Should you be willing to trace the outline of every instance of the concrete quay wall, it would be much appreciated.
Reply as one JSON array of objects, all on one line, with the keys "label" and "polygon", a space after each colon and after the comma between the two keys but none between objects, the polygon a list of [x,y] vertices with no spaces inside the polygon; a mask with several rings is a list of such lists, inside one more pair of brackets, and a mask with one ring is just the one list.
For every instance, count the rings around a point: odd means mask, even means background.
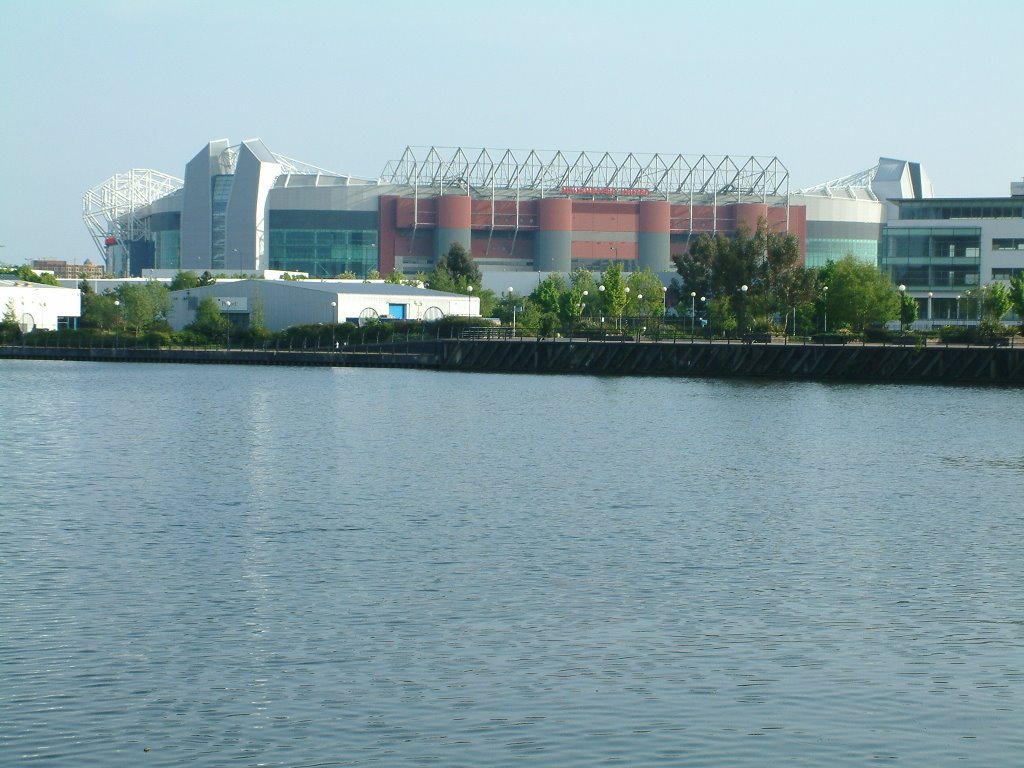
[{"label": "concrete quay wall", "polygon": [[779,344],[748,344],[711,342],[597,341],[558,339],[445,340],[441,339],[343,347],[340,351],[212,349],[54,348],[12,346],[0,347],[0,359],[48,359],[116,362],[371,367],[392,367],[469,372],[665,376],[738,377],[795,380],[1024,385],[1024,347]]},{"label": "concrete quay wall", "polygon": [[1024,348],[999,347],[870,345],[772,344],[661,342],[597,342],[562,340],[540,341],[444,341],[438,368],[464,371],[669,376],[740,377],[799,380],[986,384],[1024,385]]}]

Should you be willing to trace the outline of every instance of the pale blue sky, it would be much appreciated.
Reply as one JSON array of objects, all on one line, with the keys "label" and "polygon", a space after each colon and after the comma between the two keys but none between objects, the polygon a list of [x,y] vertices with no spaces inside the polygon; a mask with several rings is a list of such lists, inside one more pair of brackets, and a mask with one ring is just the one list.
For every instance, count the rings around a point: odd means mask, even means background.
[{"label": "pale blue sky", "polygon": [[81,195],[116,172],[147,167],[182,177],[185,163],[211,138],[262,138],[273,151],[336,171],[375,177],[409,145],[779,157],[789,170],[793,189],[866,169],[882,155],[921,162],[941,196],[1007,195],[1010,181],[1024,179],[1024,2],[996,2],[779,0],[775,2],[583,1],[466,2],[199,0],[0,0],[0,136],[5,156],[0,197],[0,263],[22,264],[34,258],[99,259],[81,219]]}]

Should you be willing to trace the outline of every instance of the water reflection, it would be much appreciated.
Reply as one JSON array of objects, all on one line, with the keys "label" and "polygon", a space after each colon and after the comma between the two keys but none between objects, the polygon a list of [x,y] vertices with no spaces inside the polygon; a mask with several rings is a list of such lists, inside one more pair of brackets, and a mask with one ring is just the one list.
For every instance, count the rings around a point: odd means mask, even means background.
[{"label": "water reflection", "polygon": [[[31,390],[40,402],[73,404],[74,416],[56,418],[44,409],[10,409],[1,450],[7,472],[0,510],[0,610],[5,764],[244,765],[548,764],[862,765],[869,762],[1011,764],[1024,750],[1021,733],[1024,638],[1020,490],[1023,396],[1014,391],[698,381],[453,375],[392,371],[10,363],[0,383],[7,396]],[[85,408],[98,393],[116,408]]]}]

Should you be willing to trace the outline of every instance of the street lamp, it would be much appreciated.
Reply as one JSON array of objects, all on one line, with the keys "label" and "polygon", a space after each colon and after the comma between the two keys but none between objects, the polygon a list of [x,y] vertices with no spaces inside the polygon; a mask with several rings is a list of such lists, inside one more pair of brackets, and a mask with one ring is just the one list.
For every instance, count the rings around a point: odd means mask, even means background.
[{"label": "street lamp", "polygon": [[[828,286],[823,286],[821,289],[821,302],[824,307],[825,319],[825,325],[824,332],[828,334]],[[793,307],[793,335],[797,336],[797,307]]]},{"label": "street lamp", "polygon": [[337,344],[335,335],[337,323],[337,301],[333,300],[330,303],[331,310],[330,311],[330,321],[332,333],[332,347],[336,350],[338,346]]},{"label": "street lamp", "polygon": [[516,328],[516,307],[514,298],[513,293],[513,288],[510,286],[508,290],[509,297],[512,303],[512,333],[514,337]]},{"label": "street lamp", "polygon": [[906,289],[906,285],[901,283],[898,287],[898,289],[900,296],[900,328],[901,334],[904,330],[903,316],[904,315],[903,302]]},{"label": "street lamp", "polygon": [[467,289],[468,290],[467,299],[467,318],[471,316],[471,299],[473,290],[473,286],[469,285]]},{"label": "street lamp", "polygon": [[740,286],[742,301],[741,309],[742,308],[740,333],[742,334],[746,332],[746,296],[748,289],[748,285],[744,284]]},{"label": "street lamp", "polygon": [[927,314],[927,318],[929,321],[930,327],[933,327],[932,301],[934,294],[931,290],[928,293]]},{"label": "street lamp", "polygon": [[691,337],[695,335],[695,304],[696,292],[692,291],[690,294],[691,298]]},{"label": "street lamp", "polygon": [[667,290],[668,290],[667,286],[662,286],[663,296],[663,317],[667,315]]},{"label": "street lamp", "polygon": [[962,294],[958,294],[956,298],[956,318],[959,324],[960,318],[960,303],[962,298]]},{"label": "street lamp", "polygon": [[[710,312],[707,312],[707,318],[705,327],[707,328],[707,333],[709,340],[711,339],[710,316]],[[702,306],[702,312],[704,312],[706,304],[707,298],[706,296],[701,296]]]}]

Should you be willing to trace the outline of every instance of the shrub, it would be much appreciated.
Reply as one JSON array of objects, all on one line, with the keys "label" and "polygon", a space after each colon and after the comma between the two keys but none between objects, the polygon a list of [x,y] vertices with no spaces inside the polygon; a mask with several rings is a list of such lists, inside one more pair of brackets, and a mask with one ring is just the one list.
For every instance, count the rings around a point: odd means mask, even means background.
[{"label": "shrub", "polygon": [[865,340],[869,342],[886,342],[891,340],[894,334],[884,327],[870,326],[864,329],[863,335]]}]

